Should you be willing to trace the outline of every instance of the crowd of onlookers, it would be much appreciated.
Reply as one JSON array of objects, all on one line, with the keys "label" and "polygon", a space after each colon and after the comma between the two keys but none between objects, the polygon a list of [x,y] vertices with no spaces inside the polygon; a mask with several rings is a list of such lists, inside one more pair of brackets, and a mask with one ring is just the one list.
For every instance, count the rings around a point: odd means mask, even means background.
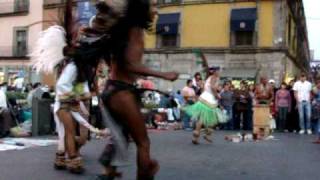
[{"label": "crowd of onlookers", "polygon": [[1,83],[0,86],[0,138],[6,137],[11,133],[12,135],[12,128],[16,127],[27,120],[31,121],[32,100],[34,96],[42,96],[45,92],[50,94],[50,89],[46,86],[41,85],[41,83],[27,84],[22,86],[19,84],[13,84],[9,85],[6,83]]},{"label": "crowd of onlookers", "polygon": [[[219,94],[219,107],[225,111],[229,119],[228,123],[216,127],[224,130],[253,130],[253,119],[254,107],[256,104],[265,103],[270,105],[270,113],[275,120],[277,130],[284,132],[299,132],[301,135],[305,133],[310,134],[319,132],[318,122],[320,119],[320,80],[309,82],[305,74],[301,74],[300,79],[292,80],[288,83],[282,82],[277,86],[274,80],[270,79],[262,78],[255,84],[249,81],[243,80],[236,86],[231,80],[221,80],[218,90]],[[192,130],[193,122],[189,116],[182,111],[183,107],[194,104],[198,99],[202,92],[205,81],[202,77],[200,73],[195,73],[193,79],[186,80],[186,86],[176,92],[170,91],[164,94],[153,92],[146,92],[144,100],[145,104],[149,110],[146,114],[147,118],[147,126],[155,128],[168,128],[168,124],[173,124],[175,129],[179,129]],[[50,92],[49,88],[38,83],[33,84],[29,84],[21,88],[11,87],[4,83],[0,85],[0,137],[4,137],[8,135],[11,128],[18,122],[24,122],[20,112],[19,117],[19,106],[14,97],[7,98],[8,92],[18,92],[26,94],[26,102],[23,107],[23,112],[31,111],[33,97],[46,92]],[[150,89],[154,89],[154,85],[151,80],[145,79],[141,79],[138,83],[141,88]],[[96,124],[102,123],[101,117],[96,116]],[[95,108],[91,108],[94,115]],[[152,101],[151,105],[147,103]]]},{"label": "crowd of onlookers", "polygon": [[[283,82],[277,86],[275,81],[271,79],[262,78],[255,84],[242,79],[237,87],[229,80],[221,81],[218,89],[220,97],[219,102],[220,108],[224,109],[229,118],[229,122],[218,127],[219,129],[230,130],[253,130],[253,121],[254,105],[263,103],[270,106],[270,110],[271,118],[275,119],[276,125],[276,129],[281,132],[296,132],[302,134],[306,134],[318,133],[319,129],[318,126],[320,118],[320,80],[315,80],[312,84],[304,73],[298,78],[287,83]],[[167,118],[167,122],[173,122],[184,129],[188,130],[192,130],[192,121],[189,116],[180,110],[185,106],[195,103],[202,92],[204,83],[200,73],[196,73],[192,79],[187,80],[185,87],[181,90],[174,93],[170,91],[170,95],[160,95],[156,93],[155,98],[160,107],[152,114],[151,122],[162,122],[164,118]],[[150,126],[154,126],[155,123],[151,123]]]}]

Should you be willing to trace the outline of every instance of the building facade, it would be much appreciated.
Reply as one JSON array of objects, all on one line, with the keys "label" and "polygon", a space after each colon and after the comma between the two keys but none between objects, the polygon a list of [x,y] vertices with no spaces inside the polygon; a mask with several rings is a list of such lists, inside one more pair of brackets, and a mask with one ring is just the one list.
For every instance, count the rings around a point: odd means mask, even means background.
[{"label": "building facade", "polygon": [[[43,20],[44,22],[43,29],[46,29],[51,26],[56,24],[61,25],[63,25],[64,17],[65,10],[66,0],[43,0]],[[73,0],[74,4],[73,14],[74,18],[77,23],[77,25],[74,30],[76,31],[78,26],[79,27],[82,25],[88,26],[89,21],[91,17],[95,15],[96,11],[95,6],[95,0]],[[46,85],[53,86],[55,83],[56,77],[52,74],[47,75],[43,74],[43,80],[42,78],[43,83],[48,84]]]},{"label": "building facade", "polygon": [[25,83],[36,82],[40,81],[40,76],[33,72],[30,64],[30,60],[27,55],[31,52],[32,48],[38,37],[39,33],[42,29],[42,0],[0,0],[0,26],[1,30],[0,41],[0,83],[8,81],[9,85],[13,83],[14,79],[19,78],[24,78]]},{"label": "building facade", "polygon": [[190,78],[195,72],[203,70],[196,52],[200,51],[204,54],[210,66],[220,66],[222,79],[240,80],[243,79],[254,81],[263,76],[274,79],[277,83],[292,78],[301,71],[308,72],[310,56],[308,42],[305,17],[302,0],[224,0],[159,0],[159,16],[151,31],[146,33],[146,52],[144,58],[146,62],[149,66],[162,71],[176,70],[181,74],[180,79],[174,83],[157,80],[158,88],[163,89],[180,89],[185,83],[186,79]]},{"label": "building facade", "polygon": [[[178,81],[173,83],[165,81],[154,79],[159,89],[180,89],[195,72],[202,71],[201,61],[197,52],[203,53],[208,61],[209,66],[220,66],[222,79],[240,80],[245,79],[253,82],[263,76],[274,79],[278,82],[291,79],[301,71],[310,71],[309,61],[310,57],[307,34],[305,17],[302,0],[187,0],[158,0],[159,15],[152,29],[146,33],[145,40],[146,51],[144,56],[145,64],[154,69],[164,71],[177,71],[181,74]],[[44,0],[43,9],[43,22],[62,21],[64,12],[65,0]],[[82,0],[75,0],[74,16],[78,19],[87,21],[94,13],[93,3],[87,3],[94,1]],[[47,76],[44,81],[48,84],[53,84],[54,80],[53,76]],[[44,29],[53,24],[48,23],[43,25]]]}]

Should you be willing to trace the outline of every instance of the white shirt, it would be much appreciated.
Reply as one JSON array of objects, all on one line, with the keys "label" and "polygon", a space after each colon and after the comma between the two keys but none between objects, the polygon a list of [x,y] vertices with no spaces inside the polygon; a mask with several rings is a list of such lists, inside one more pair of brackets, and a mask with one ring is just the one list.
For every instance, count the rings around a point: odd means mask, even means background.
[{"label": "white shirt", "polygon": [[14,86],[18,89],[22,89],[23,87],[24,82],[24,78],[17,78],[14,82]]},{"label": "white shirt", "polygon": [[[204,92],[200,95],[200,99],[204,100],[208,103],[212,105],[217,105],[218,103],[218,102],[214,95],[213,94],[211,86],[211,80],[212,76],[210,77],[206,80],[204,88]],[[219,84],[218,83],[218,81],[217,81],[215,85]]]},{"label": "white shirt", "polygon": [[5,92],[2,90],[0,90],[0,108],[7,108],[7,100]]},{"label": "white shirt", "polygon": [[[73,91],[74,83],[76,79],[77,73],[77,69],[75,64],[73,63],[75,62],[71,62],[65,67],[58,80],[56,86],[56,100],[60,99],[58,97],[67,93],[69,93]],[[90,93],[88,82],[85,82],[84,85],[84,93]]]},{"label": "white shirt", "polygon": [[294,84],[293,89],[294,91],[298,93],[298,102],[300,102],[305,101],[310,102],[310,94],[312,90],[312,84],[308,81],[303,81],[305,82],[299,81],[298,81]]}]

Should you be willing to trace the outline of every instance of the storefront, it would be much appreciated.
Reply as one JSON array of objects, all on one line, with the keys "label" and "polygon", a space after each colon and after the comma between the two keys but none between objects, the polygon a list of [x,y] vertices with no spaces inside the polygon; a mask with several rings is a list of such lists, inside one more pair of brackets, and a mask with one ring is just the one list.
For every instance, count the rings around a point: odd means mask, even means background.
[{"label": "storefront", "polygon": [[243,79],[244,80],[249,84],[255,84],[256,82],[257,73],[258,73],[257,69],[251,68],[247,69],[233,68],[230,68],[222,70],[220,77],[221,75],[221,81],[223,82],[227,80],[231,81],[233,85],[237,88],[240,87],[240,83]]},{"label": "storefront", "polygon": [[32,71],[32,68],[28,66],[9,65],[5,65],[0,68],[0,83],[7,82],[9,86],[12,86],[18,78],[19,79],[23,79],[24,84],[39,82],[40,82],[40,75],[36,74],[36,72]]}]

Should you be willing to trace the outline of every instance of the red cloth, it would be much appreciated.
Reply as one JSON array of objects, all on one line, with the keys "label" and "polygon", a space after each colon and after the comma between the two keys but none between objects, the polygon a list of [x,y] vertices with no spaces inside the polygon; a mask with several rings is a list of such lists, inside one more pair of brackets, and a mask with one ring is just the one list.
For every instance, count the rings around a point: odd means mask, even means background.
[{"label": "red cloth", "polygon": [[141,86],[143,87],[141,88],[150,89],[154,89],[155,88],[154,83],[150,80],[143,80]]}]

